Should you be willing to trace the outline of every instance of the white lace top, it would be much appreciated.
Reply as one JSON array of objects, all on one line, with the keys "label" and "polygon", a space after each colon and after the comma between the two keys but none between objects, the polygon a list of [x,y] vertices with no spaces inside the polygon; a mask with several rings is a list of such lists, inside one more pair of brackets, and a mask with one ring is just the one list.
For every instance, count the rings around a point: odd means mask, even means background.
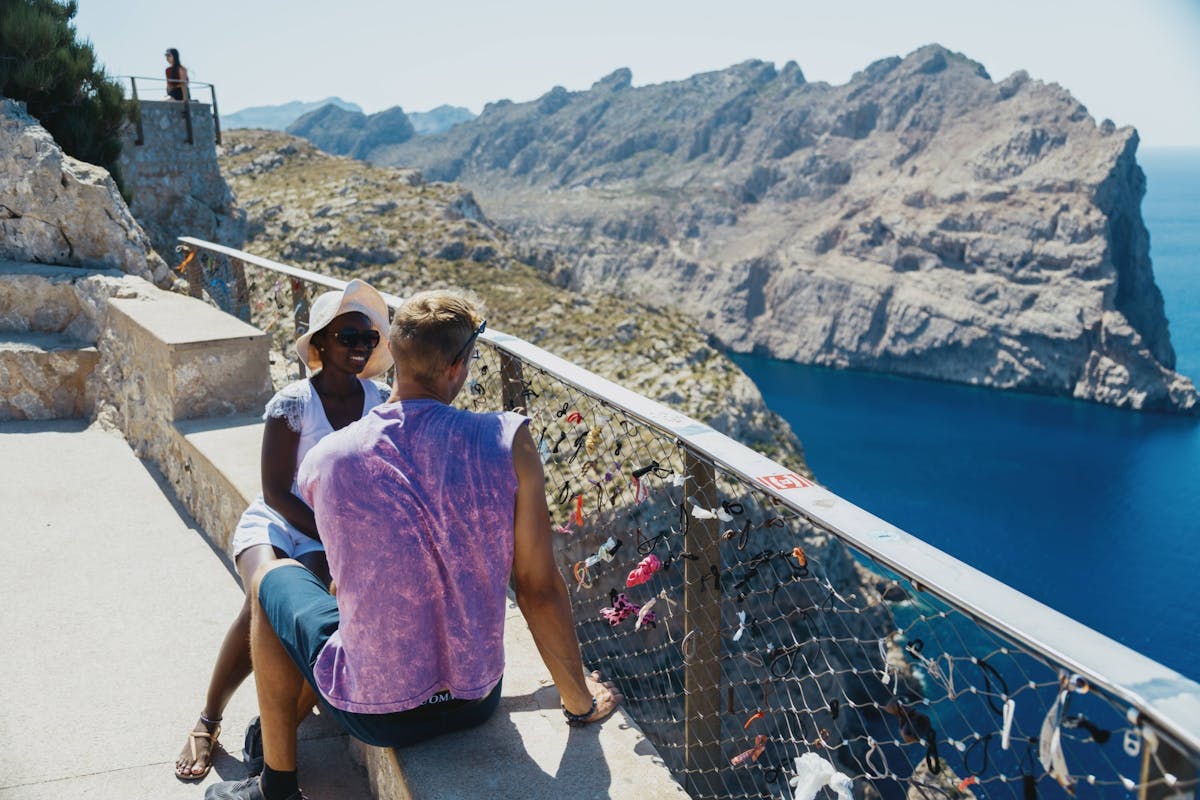
[{"label": "white lace top", "polygon": [[[319,396],[309,380],[305,379],[288,385],[281,390],[267,403],[263,419],[282,418],[291,430],[300,434],[296,462],[297,469],[310,449],[319,441],[333,431]],[[248,547],[261,544],[270,544],[287,556],[296,557],[308,551],[321,549],[321,543],[299,531],[267,504],[261,492],[244,512],[234,533],[231,548],[235,558]],[[360,378],[364,392],[362,416],[386,400],[391,394],[385,386]],[[299,497],[293,473],[292,480],[292,493]]]},{"label": "white lace top", "polygon": [[[270,418],[282,418],[291,430],[300,434],[296,460],[297,469],[310,449],[319,441],[333,431],[319,396],[309,379],[301,379],[283,388],[268,401],[263,417],[264,421]],[[361,417],[366,415],[372,408],[386,401],[391,391],[382,384],[359,378],[365,392]]]}]

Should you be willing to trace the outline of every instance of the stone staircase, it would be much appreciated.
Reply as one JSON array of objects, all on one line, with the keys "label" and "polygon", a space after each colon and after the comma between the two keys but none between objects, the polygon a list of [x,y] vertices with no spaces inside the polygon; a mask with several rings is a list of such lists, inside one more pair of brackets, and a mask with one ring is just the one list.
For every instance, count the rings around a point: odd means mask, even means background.
[{"label": "stone staircase", "polygon": [[0,420],[79,418],[91,415],[95,403],[88,384],[100,358],[95,343],[98,330],[94,316],[78,290],[80,282],[96,275],[116,276],[120,273],[6,261],[0,263]]}]

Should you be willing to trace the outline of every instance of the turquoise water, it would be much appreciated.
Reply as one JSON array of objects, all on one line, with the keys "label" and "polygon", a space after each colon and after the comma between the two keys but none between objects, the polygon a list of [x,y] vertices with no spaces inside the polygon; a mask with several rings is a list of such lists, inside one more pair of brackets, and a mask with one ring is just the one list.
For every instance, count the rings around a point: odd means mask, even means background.
[{"label": "turquoise water", "polygon": [[[761,389],[769,405],[788,420],[804,444],[809,463],[819,479],[833,491],[1004,582],[1192,678],[1200,680],[1200,594],[1195,590],[1200,558],[1200,420],[1156,414],[1139,414],[1083,403],[872,374],[810,367],[747,356],[734,357]],[[1164,295],[1180,372],[1200,380],[1200,150],[1147,152],[1139,156],[1150,185],[1142,210],[1151,234],[1155,275]]]}]

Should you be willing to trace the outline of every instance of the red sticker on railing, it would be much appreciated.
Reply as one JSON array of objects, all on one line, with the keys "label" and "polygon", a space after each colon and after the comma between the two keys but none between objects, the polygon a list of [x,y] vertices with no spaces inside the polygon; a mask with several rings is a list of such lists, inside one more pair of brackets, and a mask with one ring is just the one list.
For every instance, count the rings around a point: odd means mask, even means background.
[{"label": "red sticker on railing", "polygon": [[767,486],[777,490],[784,490],[810,488],[816,485],[814,482],[796,473],[792,472],[778,475],[771,475],[758,477],[757,480]]}]

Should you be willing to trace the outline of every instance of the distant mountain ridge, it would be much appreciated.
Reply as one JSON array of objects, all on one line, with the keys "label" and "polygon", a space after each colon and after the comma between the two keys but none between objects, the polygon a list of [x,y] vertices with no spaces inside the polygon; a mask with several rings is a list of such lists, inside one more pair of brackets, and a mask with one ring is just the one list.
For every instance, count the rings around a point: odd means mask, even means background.
[{"label": "distant mountain ridge", "polygon": [[1034,80],[1022,71],[995,83],[980,64],[935,44],[907,55],[875,61],[842,86],[807,82],[798,65],[755,61],[669,83],[633,88],[630,70],[619,69],[580,93],[556,87],[532,103],[490,103],[479,117],[445,132],[359,152],[376,163],[417,167],[430,180],[456,180],[473,189],[488,215],[536,246],[559,253],[560,282],[578,290],[616,291],[686,311],[728,348],[807,363],[866,369],[1080,398],[1131,408],[1200,411],[1193,383],[1178,374],[1140,210],[1146,180],[1136,160],[1137,133],[1106,120],[1098,124],[1064,88]]},{"label": "distant mountain ridge", "polygon": [[304,115],[286,128],[287,133],[307,139],[326,153],[365,159],[368,154],[381,147],[402,143],[415,136],[415,130],[408,117],[399,106],[371,115],[345,110],[332,105],[328,105]]},{"label": "distant mountain ridge", "polygon": [[474,119],[476,115],[466,108],[443,104],[427,112],[408,112],[407,116],[412,124],[417,135],[431,135],[446,131],[458,124]]},{"label": "distant mountain ridge", "polygon": [[330,105],[349,111],[362,113],[362,109],[357,104],[343,100],[338,97],[330,97],[323,100],[313,102],[295,101],[279,105],[249,107],[221,117],[222,126],[227,129],[252,128],[282,131],[302,116],[325,106]]},{"label": "distant mountain ridge", "polygon": [[[280,105],[249,107],[222,117],[222,126],[227,129],[251,128],[284,131],[306,115],[320,110],[327,106],[333,106],[341,110],[363,114],[361,106],[337,97],[330,97],[316,102],[294,101]],[[427,112],[407,112],[406,116],[416,135],[427,135],[443,132],[460,123],[474,119],[476,115],[466,108],[443,104]],[[364,126],[371,117],[378,115],[364,116]]]}]

